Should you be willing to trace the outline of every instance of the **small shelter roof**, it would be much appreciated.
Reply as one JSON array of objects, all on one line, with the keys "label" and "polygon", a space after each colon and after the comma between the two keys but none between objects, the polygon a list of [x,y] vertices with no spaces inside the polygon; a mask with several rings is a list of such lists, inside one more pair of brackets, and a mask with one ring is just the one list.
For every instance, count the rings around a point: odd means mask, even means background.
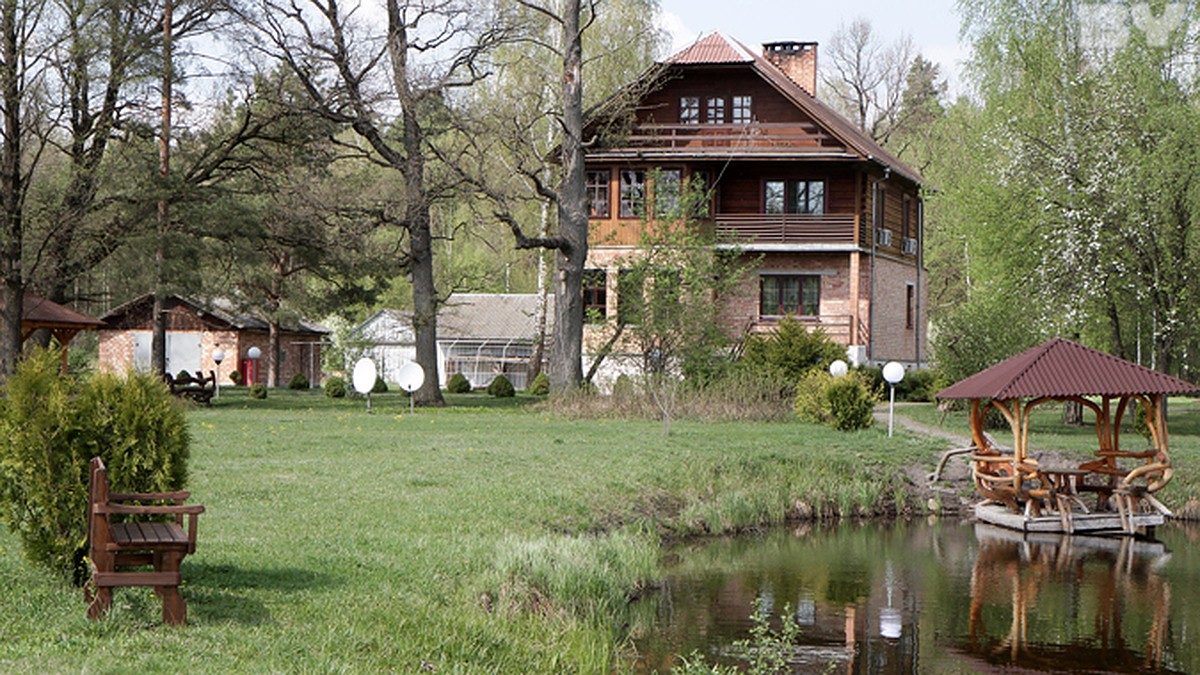
[{"label": "small shelter roof", "polygon": [[936,397],[946,399],[995,399],[1000,400],[1031,397],[1101,396],[1124,396],[1138,394],[1155,394],[1174,395],[1198,392],[1200,388],[1190,383],[1062,338],[1054,338],[1036,347],[1029,349],[944,389]]},{"label": "small shelter roof", "polygon": [[23,300],[23,313],[22,322],[25,330],[33,330],[43,328],[57,329],[94,330],[104,327],[104,323],[98,319],[84,314],[29,292],[25,292]]},{"label": "small shelter roof", "polygon": [[[534,340],[539,332],[536,323],[538,294],[479,294],[457,293],[450,296],[439,312],[439,338],[467,340]],[[547,296],[547,322],[552,323],[554,296]]]},{"label": "small shelter roof", "polygon": [[[218,330],[231,329],[242,331],[269,331],[269,324],[264,320],[245,311],[232,299],[223,297],[203,298],[175,295],[165,297],[165,306],[171,307],[184,306],[190,308],[209,328]],[[150,311],[153,301],[153,294],[144,294],[113,309],[101,318],[105,327],[115,329],[132,328],[142,324],[148,326]],[[330,330],[319,323],[303,318],[285,320],[281,325],[281,330],[289,333],[319,335],[329,334]]]}]

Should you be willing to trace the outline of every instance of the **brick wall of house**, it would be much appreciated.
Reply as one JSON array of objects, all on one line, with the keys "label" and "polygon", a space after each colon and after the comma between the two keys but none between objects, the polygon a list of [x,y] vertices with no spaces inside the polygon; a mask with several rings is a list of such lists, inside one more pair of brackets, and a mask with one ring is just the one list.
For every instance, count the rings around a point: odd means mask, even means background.
[{"label": "brick wall of house", "polygon": [[736,337],[749,330],[755,332],[772,329],[776,322],[772,319],[759,319],[760,277],[765,273],[791,273],[820,276],[820,317],[803,319],[806,323],[814,328],[820,326],[830,338],[841,344],[852,345],[851,330],[853,315],[850,268],[850,257],[845,254],[830,254],[792,253],[788,254],[771,254],[760,259],[749,254],[745,259],[748,264],[756,264],[741,283],[721,298],[720,321],[731,336]]},{"label": "brick wall of house", "polygon": [[[212,358],[212,352],[219,348],[226,354],[218,373],[220,382],[225,385],[233,384],[229,374],[240,367],[250,347],[257,346],[264,352],[258,363],[260,382],[266,382],[268,335],[261,332],[226,330],[201,330],[201,370],[205,373],[218,371],[217,365]],[[303,373],[314,387],[321,381],[321,350],[318,336],[285,334],[281,338],[280,386],[285,386],[296,373]],[[123,372],[132,368],[134,363],[134,330],[101,330],[99,337],[99,369],[112,372]]]},{"label": "brick wall of house", "polygon": [[[899,361],[905,363],[924,362],[928,360],[927,341],[927,302],[916,302],[916,313],[911,327],[906,325],[907,299],[906,287],[911,284],[919,299],[926,298],[926,285],[927,275],[922,275],[918,287],[917,268],[909,264],[898,262],[881,256],[876,259],[874,334],[871,357],[874,362]],[[868,284],[870,270],[868,261],[864,266]]]}]

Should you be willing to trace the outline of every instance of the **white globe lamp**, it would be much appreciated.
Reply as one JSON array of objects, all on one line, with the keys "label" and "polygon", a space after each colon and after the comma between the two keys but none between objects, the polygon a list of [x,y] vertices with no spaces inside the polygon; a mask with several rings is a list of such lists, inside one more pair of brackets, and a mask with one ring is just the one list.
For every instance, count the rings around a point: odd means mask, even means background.
[{"label": "white globe lamp", "polygon": [[895,385],[904,379],[905,371],[903,365],[895,361],[891,361],[884,365],[882,373],[883,377],[889,384],[890,388],[889,407],[888,436],[892,437],[893,432],[894,414]]},{"label": "white globe lamp", "polygon": [[839,359],[832,362],[829,367],[829,372],[832,377],[841,377],[847,374],[848,370],[848,364],[843,360]]},{"label": "white globe lamp", "polygon": [[216,366],[216,376],[214,385],[215,387],[214,397],[219,399],[220,395],[220,367],[225,357],[224,351],[219,348],[212,350],[211,357]]},{"label": "white globe lamp", "polygon": [[355,364],[352,375],[352,383],[355,390],[360,394],[365,396],[367,400],[367,413],[371,412],[370,403],[370,394],[375,384],[377,377],[377,368],[373,361],[369,358],[364,357],[359,359]]}]

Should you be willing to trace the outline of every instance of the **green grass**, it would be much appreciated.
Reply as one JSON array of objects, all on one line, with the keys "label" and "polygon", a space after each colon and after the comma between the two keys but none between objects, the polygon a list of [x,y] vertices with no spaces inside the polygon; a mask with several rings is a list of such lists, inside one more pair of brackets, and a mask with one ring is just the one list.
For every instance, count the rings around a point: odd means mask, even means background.
[{"label": "green grass", "polygon": [[220,402],[188,413],[193,437],[190,490],[209,510],[200,519],[198,551],[184,562],[190,626],[175,630],[160,625],[158,604],[146,589],[118,589],[113,613],[103,621],[88,622],[79,590],[25,564],[14,536],[0,531],[0,671],[179,672],[424,672],[611,672],[621,651],[627,601],[655,582],[664,539],[776,523],[797,512],[870,514],[885,509],[906,489],[899,472],[910,462],[928,466],[942,443],[874,430],[848,434],[799,423],[699,423],[678,420],[665,438],[657,421],[570,420],[541,412],[527,396],[503,400],[475,394],[448,397],[451,407],[408,414],[408,399],[396,392],[373,396],[370,416],[363,400],[328,400],[319,392],[272,390],[267,400],[250,400],[244,389],[223,388]]}]

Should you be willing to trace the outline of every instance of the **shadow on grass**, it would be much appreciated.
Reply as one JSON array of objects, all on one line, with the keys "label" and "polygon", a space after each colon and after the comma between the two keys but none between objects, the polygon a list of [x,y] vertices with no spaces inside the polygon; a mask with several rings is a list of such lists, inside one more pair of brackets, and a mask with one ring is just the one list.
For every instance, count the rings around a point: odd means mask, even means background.
[{"label": "shadow on grass", "polygon": [[185,585],[182,590],[188,602],[189,615],[198,621],[209,623],[234,623],[252,625],[267,623],[272,620],[271,612],[264,602],[254,596],[261,592],[276,593],[305,592],[334,586],[338,583],[333,576],[305,569],[291,567],[279,568],[248,568],[225,564],[216,565],[188,562],[184,571]]}]

